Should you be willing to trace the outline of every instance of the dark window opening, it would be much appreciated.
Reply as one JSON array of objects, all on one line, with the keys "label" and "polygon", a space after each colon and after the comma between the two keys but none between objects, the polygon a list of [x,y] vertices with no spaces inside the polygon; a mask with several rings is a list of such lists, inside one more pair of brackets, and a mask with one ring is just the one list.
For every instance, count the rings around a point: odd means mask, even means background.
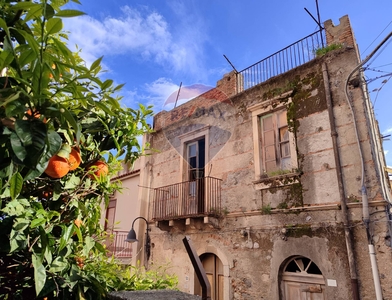
[{"label": "dark window opening", "polygon": [[305,272],[309,274],[317,274],[322,275],[321,271],[320,270],[317,266],[317,265],[313,263],[310,259],[303,257],[299,258],[296,258],[291,261],[286,267],[285,271],[288,272],[292,272],[296,273],[301,272]]}]

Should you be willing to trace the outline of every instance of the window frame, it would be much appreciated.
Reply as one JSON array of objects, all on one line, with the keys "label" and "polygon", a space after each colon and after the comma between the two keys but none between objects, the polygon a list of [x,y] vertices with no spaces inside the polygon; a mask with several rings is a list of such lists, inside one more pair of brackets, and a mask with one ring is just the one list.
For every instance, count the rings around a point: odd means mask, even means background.
[{"label": "window frame", "polygon": [[[180,152],[181,156],[180,163],[180,182],[188,182],[188,190],[191,197],[196,195],[196,190],[199,189],[197,181],[190,181],[190,165],[188,162],[188,155],[189,145],[194,143],[198,144],[198,140],[204,139],[204,177],[206,177],[206,170],[209,170],[209,149],[210,141],[209,137],[210,125],[205,125],[205,126],[190,132],[183,134],[179,136],[180,142]],[[190,204],[196,214],[199,210],[204,211],[204,208],[207,207],[205,202],[206,200],[204,193],[206,189],[202,187],[203,191],[198,197],[194,197],[194,202]],[[202,186],[204,186],[204,181],[201,181]]]},{"label": "window frame", "polygon": [[[118,198],[110,198],[109,201],[108,205],[106,209],[105,217],[104,230],[107,231],[114,231],[114,228],[116,219],[117,199]],[[112,216],[113,218],[110,217]],[[110,222],[111,224],[108,223]]]},{"label": "window frame", "polygon": [[[262,172],[267,173],[275,172],[279,173],[279,170],[287,170],[284,166],[285,163],[291,164],[291,160],[293,151],[291,144],[290,137],[291,135],[288,129],[287,118],[287,109],[280,109],[260,116],[259,115],[260,136],[260,143],[259,147],[261,148]],[[288,155],[283,155],[283,145],[288,145]],[[285,122],[282,124],[280,123],[281,119],[280,115],[284,113],[286,116]],[[268,118],[271,128],[265,128],[265,122]],[[285,131],[284,135],[286,139],[282,139],[282,130]],[[273,151],[269,151],[265,148],[273,148]],[[269,142],[265,142],[272,139],[273,143]],[[268,166],[269,163],[272,163],[272,166]],[[271,137],[267,138],[267,133]],[[270,159],[267,157],[269,152]]]},{"label": "window frame", "polygon": [[[276,115],[280,112],[286,110],[288,106],[292,101],[291,95],[293,91],[289,91],[276,97],[264,101],[251,106],[247,109],[251,112],[252,118],[252,124],[254,148],[255,181],[259,182],[272,177],[280,176],[286,174],[279,174],[275,176],[268,176],[265,164],[262,141],[262,126],[261,122],[262,118],[271,115]],[[290,160],[291,168],[286,170],[288,171],[287,176],[294,174],[292,170],[298,167],[295,138],[294,134],[289,130],[289,136],[288,140],[290,147]],[[280,151],[279,142],[275,140],[275,155],[278,155]],[[276,123],[274,126],[275,136],[280,134]],[[276,169],[285,171],[282,166]],[[282,101],[282,99],[287,99],[287,101]],[[279,159],[279,164],[281,164],[281,159]]]}]

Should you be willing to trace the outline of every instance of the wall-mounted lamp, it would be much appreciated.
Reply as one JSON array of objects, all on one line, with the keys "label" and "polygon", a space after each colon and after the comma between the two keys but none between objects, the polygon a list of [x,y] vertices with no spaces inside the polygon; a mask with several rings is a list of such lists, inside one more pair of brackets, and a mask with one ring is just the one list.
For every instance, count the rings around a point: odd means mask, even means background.
[{"label": "wall-mounted lamp", "polygon": [[134,224],[137,219],[142,219],[146,222],[147,226],[146,234],[145,249],[147,257],[147,260],[149,260],[150,254],[150,241],[149,230],[148,221],[143,217],[136,217],[132,223],[132,227],[128,234],[126,240],[124,241],[131,243],[137,242],[136,233],[134,229]]}]

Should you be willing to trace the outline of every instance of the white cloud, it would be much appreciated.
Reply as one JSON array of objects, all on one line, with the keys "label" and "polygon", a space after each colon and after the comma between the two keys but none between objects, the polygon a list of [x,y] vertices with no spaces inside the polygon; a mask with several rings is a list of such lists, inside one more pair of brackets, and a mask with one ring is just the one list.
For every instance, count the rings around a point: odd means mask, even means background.
[{"label": "white cloud", "polygon": [[392,134],[392,128],[387,128],[389,129],[384,130],[382,133],[383,136],[390,134]]},{"label": "white cloud", "polygon": [[149,95],[145,99],[149,105],[154,105],[154,110],[159,111],[163,108],[164,103],[171,94],[179,89],[178,85],[173,83],[170,79],[164,78],[159,78],[153,82],[145,85],[145,92]]},{"label": "white cloud", "polygon": [[[112,55],[127,54],[138,57],[141,59],[154,61],[155,63],[168,67],[174,71],[192,72],[197,73],[200,69],[200,58],[202,55],[202,44],[204,40],[201,27],[196,24],[191,25],[189,24],[176,24],[171,27],[164,16],[154,11],[138,10],[129,6],[123,6],[121,17],[114,17],[110,16],[101,20],[95,19],[89,16],[85,16],[64,20],[66,30],[70,32],[70,40],[68,44],[72,48],[76,43],[82,50],[81,56],[90,64],[97,58],[103,55],[107,56]],[[186,19],[185,14],[182,18]]]},{"label": "white cloud", "polygon": [[175,91],[179,89],[178,85],[173,83],[170,79],[164,78],[159,78],[153,82],[146,84],[137,90],[130,91],[128,90],[123,90],[122,93],[123,97],[122,101],[122,105],[136,109],[137,107],[137,103],[142,103],[147,106],[148,105],[153,105],[154,112],[158,112],[162,110],[162,108],[168,110],[172,107],[163,107],[165,102],[170,95]]}]

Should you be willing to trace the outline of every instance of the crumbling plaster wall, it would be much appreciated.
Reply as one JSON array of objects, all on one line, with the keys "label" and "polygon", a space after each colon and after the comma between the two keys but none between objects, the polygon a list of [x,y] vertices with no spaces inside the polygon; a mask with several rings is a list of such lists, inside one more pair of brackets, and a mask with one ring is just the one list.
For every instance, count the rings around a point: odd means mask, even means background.
[{"label": "crumbling plaster wall", "polygon": [[[221,230],[209,229],[189,229],[184,232],[160,232],[158,228],[154,228],[151,234],[154,245],[151,258],[155,262],[170,262],[170,271],[179,275],[179,290],[192,293],[193,291],[194,272],[188,256],[184,250],[182,239],[185,235],[191,236],[191,240],[199,254],[208,253],[215,253],[223,263],[225,271],[225,278],[229,285],[229,299],[279,299],[279,271],[281,266],[287,259],[296,255],[302,255],[311,259],[316,263],[327,279],[337,280],[337,287],[327,287],[327,299],[348,299],[350,292],[350,281],[347,275],[348,271],[347,260],[345,249],[343,228],[330,223],[330,219],[339,220],[339,210],[328,212],[316,212],[312,214],[301,213],[297,215],[291,214],[282,216],[276,215],[242,218],[227,218]],[[312,221],[305,221],[308,216],[312,215]],[[249,236],[243,235],[249,228]],[[282,234],[282,228],[286,228],[286,233]],[[313,222],[313,219],[317,219],[322,222]],[[306,224],[298,224],[299,220]]]},{"label": "crumbling plaster wall", "polygon": [[[390,238],[388,232],[386,215],[383,206],[371,208],[372,219],[371,224],[371,233],[373,242],[375,249],[377,261],[377,265],[381,286],[383,297],[384,300],[392,300],[391,273],[391,269],[392,253],[390,245]],[[374,282],[372,274],[372,270],[365,227],[362,222],[357,222],[352,225],[354,240],[354,248],[356,260],[356,268],[358,275],[358,281],[360,289],[360,295],[361,299],[376,299],[375,295]],[[361,215],[361,211],[350,210],[351,215],[357,214]]]},{"label": "crumbling plaster wall", "polygon": [[[344,93],[346,80],[349,74],[358,62],[353,55],[342,55],[338,51],[326,57],[327,64],[334,107],[335,122],[337,127],[338,142],[344,181],[345,182],[346,196],[360,198],[361,178],[361,169],[358,164],[359,156],[359,151],[356,136],[354,129],[354,121]],[[369,200],[373,200],[380,199],[380,188],[375,169],[372,152],[368,126],[364,110],[365,108],[363,94],[358,82],[358,78],[354,77],[354,80],[348,85],[350,95],[353,100],[354,114],[355,114],[362,151],[364,155],[366,184]]]},{"label": "crumbling plaster wall", "polygon": [[[189,236],[199,255],[206,253],[215,253],[223,263],[225,272],[225,282],[229,284],[228,299],[264,299],[279,300],[279,273],[286,260],[294,256],[301,255],[314,261],[320,269],[325,279],[335,280],[337,286],[325,286],[327,299],[350,299],[351,289],[341,214],[340,210],[303,212],[296,214],[277,214],[242,217],[227,216],[222,222],[220,230],[209,228],[188,228],[184,231],[174,229],[170,232],[163,232],[153,226],[151,234],[153,244],[151,262],[159,263],[169,262],[170,271],[179,276],[179,289],[192,294],[194,285],[194,270],[186,253],[182,240],[185,236]],[[358,207],[350,209],[355,242],[356,266],[358,271],[361,299],[374,299],[374,290],[370,262],[367,250],[367,241],[364,227],[360,221],[361,209]],[[372,213],[377,213],[377,221],[373,231],[378,260],[384,299],[392,299],[392,290],[390,286],[390,249],[386,243],[386,224],[385,216],[379,208],[373,208]],[[249,236],[243,234],[249,230]]]}]

